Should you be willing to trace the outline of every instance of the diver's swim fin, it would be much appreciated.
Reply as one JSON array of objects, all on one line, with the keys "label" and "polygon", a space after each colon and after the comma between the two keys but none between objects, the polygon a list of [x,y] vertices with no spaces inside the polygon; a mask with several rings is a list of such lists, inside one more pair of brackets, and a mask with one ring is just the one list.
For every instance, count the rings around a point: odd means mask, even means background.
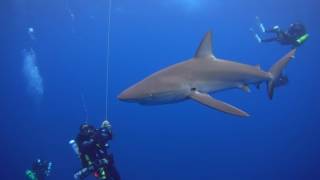
[{"label": "diver's swim fin", "polygon": [[254,28],[250,28],[250,30],[253,34],[256,40],[260,43],[262,42],[262,40],[260,36],[259,37],[258,33],[257,33],[252,29]]},{"label": "diver's swim fin", "polygon": [[263,24],[258,16],[256,16],[256,22],[258,26],[262,33],[265,33],[266,31],[266,30]]},{"label": "diver's swim fin", "polygon": [[196,101],[207,106],[223,112],[234,115],[243,117],[247,117],[250,115],[238,108],[219,100],[215,99],[208,94],[199,92],[200,91],[193,91],[193,93],[189,97]]}]

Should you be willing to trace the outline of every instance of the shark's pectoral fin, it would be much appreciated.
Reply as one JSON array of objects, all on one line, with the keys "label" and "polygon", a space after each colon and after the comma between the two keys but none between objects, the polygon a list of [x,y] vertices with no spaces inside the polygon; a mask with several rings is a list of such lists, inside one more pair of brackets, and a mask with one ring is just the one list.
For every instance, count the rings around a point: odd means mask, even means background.
[{"label": "shark's pectoral fin", "polygon": [[198,91],[194,91],[190,96],[190,98],[207,106],[218,110],[226,113],[238,116],[244,117],[248,117],[250,115],[240,109],[233,106],[222,101],[215,99],[208,94],[199,92]]}]

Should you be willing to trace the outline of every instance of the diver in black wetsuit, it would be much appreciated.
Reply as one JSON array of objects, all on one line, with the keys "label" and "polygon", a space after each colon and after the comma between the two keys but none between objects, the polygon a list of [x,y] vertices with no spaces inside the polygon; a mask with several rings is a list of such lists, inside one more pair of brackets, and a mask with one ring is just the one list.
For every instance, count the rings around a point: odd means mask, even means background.
[{"label": "diver in black wetsuit", "polygon": [[261,38],[252,28],[251,30],[254,34],[255,38],[257,39],[259,43],[276,42],[278,42],[283,45],[291,45],[292,48],[296,48],[303,44],[308,38],[309,36],[306,31],[306,29],[304,25],[300,23],[295,23],[291,24],[287,31],[283,31],[279,26],[274,26],[273,28],[265,30],[264,26],[258,17],[257,18],[257,23],[262,33],[270,33],[275,34],[275,36],[268,38]]},{"label": "diver in black wetsuit", "polygon": [[52,167],[52,163],[47,161],[42,161],[44,160],[37,159],[37,160],[33,162],[31,170],[27,170],[26,173],[26,177],[30,180],[43,180],[50,175],[51,167]]},{"label": "diver in black wetsuit", "polygon": [[70,141],[70,143],[77,146],[76,151],[80,157],[83,169],[74,174],[74,179],[83,179],[91,174],[93,174],[96,178],[100,179],[109,180],[120,180],[120,176],[116,168],[115,168],[112,154],[108,153],[108,141],[112,139],[112,135],[111,126],[108,121],[104,121],[101,126],[101,128],[97,129],[93,126],[88,124],[84,124],[80,126],[80,132],[77,137],[75,141]]}]

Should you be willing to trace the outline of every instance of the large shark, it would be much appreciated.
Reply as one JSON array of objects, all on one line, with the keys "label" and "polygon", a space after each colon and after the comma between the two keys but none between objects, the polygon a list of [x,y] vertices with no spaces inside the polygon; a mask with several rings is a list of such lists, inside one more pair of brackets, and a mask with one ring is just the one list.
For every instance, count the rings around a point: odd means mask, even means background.
[{"label": "large shark", "polygon": [[282,71],[287,64],[294,56],[296,49],[292,50],[273,65],[268,71],[264,71],[258,66],[253,66],[239,63],[232,61],[220,59],[215,57],[212,52],[212,33],[208,32],[203,39],[198,48],[193,58],[163,69],[151,75],[122,92],[117,98],[123,101],[136,102],[145,105],[149,105],[173,103],[189,99],[192,99],[207,106],[226,113],[238,116],[245,117],[250,115],[244,111],[225,102],[216,99],[208,94],[228,89],[235,88],[239,88],[247,92],[251,91],[247,85],[252,84],[259,85],[263,82],[267,82],[267,88],[270,100],[273,96],[273,91],[276,86],[283,84],[285,78],[282,74]]}]

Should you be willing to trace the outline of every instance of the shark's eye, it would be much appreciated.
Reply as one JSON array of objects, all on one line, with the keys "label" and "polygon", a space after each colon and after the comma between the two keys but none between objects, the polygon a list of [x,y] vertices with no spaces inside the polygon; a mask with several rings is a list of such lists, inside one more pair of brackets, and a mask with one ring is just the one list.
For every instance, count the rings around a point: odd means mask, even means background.
[{"label": "shark's eye", "polygon": [[195,88],[191,88],[191,91],[196,91],[198,89]]}]

